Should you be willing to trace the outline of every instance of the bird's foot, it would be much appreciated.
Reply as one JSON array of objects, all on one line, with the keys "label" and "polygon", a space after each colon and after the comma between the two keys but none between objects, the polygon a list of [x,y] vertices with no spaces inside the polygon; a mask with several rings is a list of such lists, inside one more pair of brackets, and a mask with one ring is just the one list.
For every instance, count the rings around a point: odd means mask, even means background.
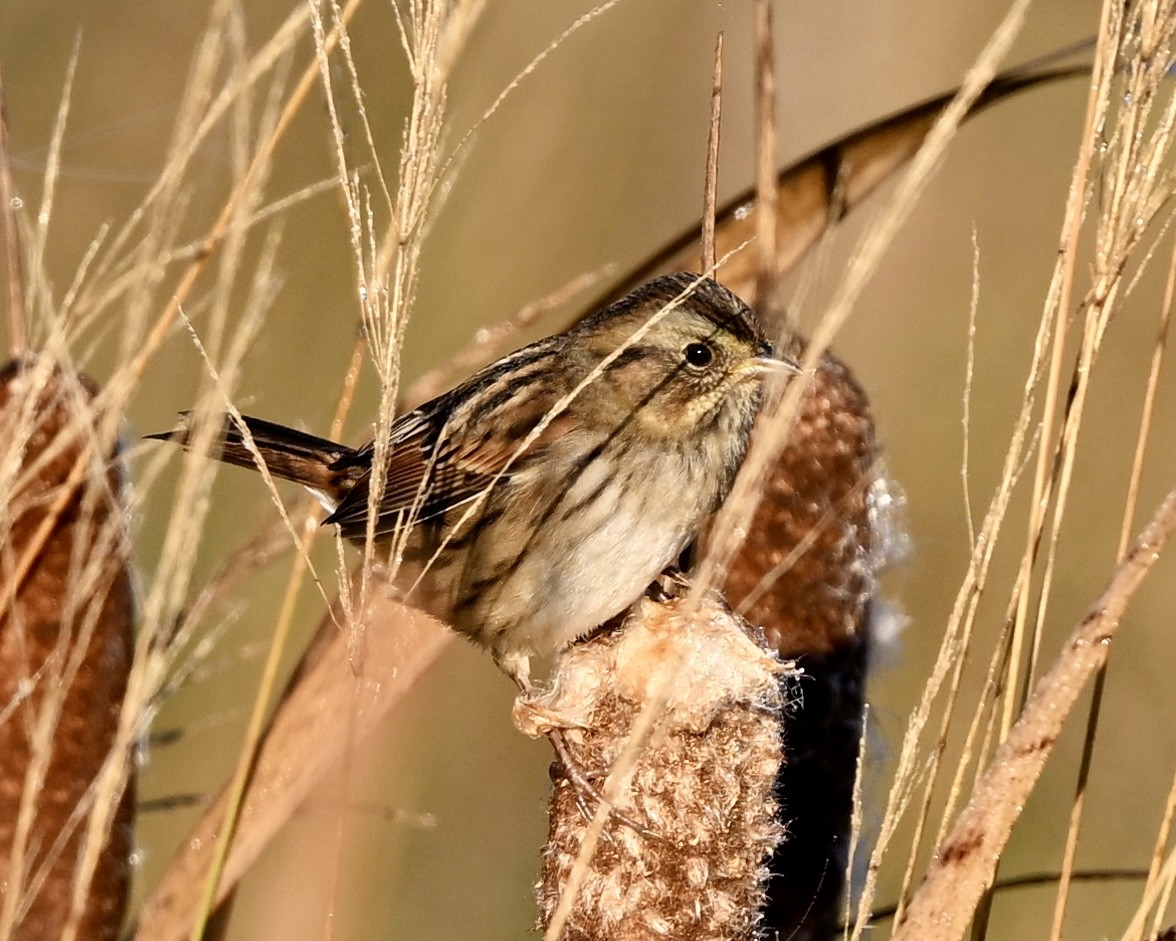
[{"label": "bird's foot", "polygon": [[513,722],[519,730],[532,737],[545,736],[551,744],[557,759],[551,766],[552,781],[557,787],[563,778],[573,790],[575,803],[584,819],[590,822],[594,817],[594,808],[603,804],[609,808],[609,816],[643,836],[657,839],[657,834],[618,810],[601,792],[594,783],[606,777],[606,771],[586,769],[575,753],[569,741],[567,731],[587,728],[573,717],[543,705],[544,695],[536,696],[529,682],[524,683],[515,678],[523,694],[516,699],[513,709]]},{"label": "bird's foot", "polygon": [[573,753],[563,730],[553,728],[545,733],[555,752],[558,760],[552,764],[552,781],[558,786],[560,776],[574,789],[574,800],[579,811],[585,820],[590,823],[596,815],[591,804],[607,806],[608,816],[642,836],[651,839],[659,839],[658,834],[620,811],[598,790],[593,781],[606,777],[606,773],[600,770],[588,771]]},{"label": "bird's foot", "polygon": [[675,565],[666,568],[647,588],[645,593],[648,598],[656,603],[663,604],[680,597],[689,587],[690,583],[684,572]]}]

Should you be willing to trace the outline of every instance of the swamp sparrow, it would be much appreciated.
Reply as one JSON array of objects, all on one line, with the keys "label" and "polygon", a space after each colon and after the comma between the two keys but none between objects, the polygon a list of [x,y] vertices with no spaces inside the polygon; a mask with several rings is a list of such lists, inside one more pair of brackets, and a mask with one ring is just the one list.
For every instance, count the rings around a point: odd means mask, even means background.
[{"label": "swamp sparrow", "polygon": [[[683,551],[727,495],[746,452],[767,371],[796,366],[773,357],[763,332],[749,308],[721,285],[698,275],[678,274],[653,280],[567,331],[533,343],[486,367],[465,382],[393,422],[383,491],[375,502],[374,538],[388,547],[394,583],[408,603],[432,613],[484,648],[521,688],[529,689],[529,657],[556,653],[630,605]],[[258,419],[244,418],[243,427],[228,419],[214,455],[224,462],[254,468],[263,460],[272,475],[301,483],[322,499],[343,536],[361,544],[367,534],[374,444],[355,449]],[[154,437],[189,442],[191,425]]]}]

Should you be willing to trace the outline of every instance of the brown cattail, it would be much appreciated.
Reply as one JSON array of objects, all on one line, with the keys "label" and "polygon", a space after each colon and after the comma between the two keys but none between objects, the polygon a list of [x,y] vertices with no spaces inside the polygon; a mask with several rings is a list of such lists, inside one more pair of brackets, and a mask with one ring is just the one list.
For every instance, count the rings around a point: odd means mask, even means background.
[{"label": "brown cattail", "polygon": [[561,728],[586,771],[614,768],[625,780],[602,782],[617,811],[604,824],[603,837],[592,850],[584,841],[592,825],[581,810],[583,798],[566,779],[555,788],[538,896],[541,923],[548,928],[565,894],[574,893],[562,937],[571,941],[634,941],[640,939],[731,941],[756,938],[768,873],[766,863],[783,834],[776,818],[773,785],[781,760],[781,676],[787,668],[767,650],[763,640],[713,595],[698,601],[690,596],[660,603],[645,599],[619,630],[603,633],[565,652],[557,665],[552,692],[516,705],[516,723],[531,735]]},{"label": "brown cattail", "polygon": [[87,824],[96,795],[93,785],[114,744],[133,650],[132,627],[133,602],[120,494],[122,482],[112,443],[102,438],[101,417],[93,407],[96,390],[88,380],[32,360],[8,363],[0,372],[0,481],[5,494],[0,580],[4,593],[0,616],[0,810],[0,934],[15,939],[116,939],[123,921],[129,879],[133,786],[109,798],[119,805],[85,894],[74,893],[77,878],[87,879]]}]

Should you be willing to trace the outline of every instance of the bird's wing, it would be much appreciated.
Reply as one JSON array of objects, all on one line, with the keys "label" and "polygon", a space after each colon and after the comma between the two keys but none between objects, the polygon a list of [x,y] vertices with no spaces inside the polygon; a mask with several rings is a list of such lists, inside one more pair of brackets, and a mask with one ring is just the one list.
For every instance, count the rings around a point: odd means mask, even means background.
[{"label": "bird's wing", "polygon": [[[507,428],[498,423],[451,422],[453,404],[442,397],[400,418],[392,426],[385,488],[379,504],[375,535],[384,535],[403,525],[434,520],[487,492],[488,487],[508,485],[513,476],[535,460],[555,439],[567,433],[576,421],[566,412],[548,422],[531,443],[521,450],[526,439],[540,424],[548,411],[539,403],[513,402],[512,421]],[[366,533],[371,477],[370,471],[359,480],[325,522],[337,524],[345,538],[360,538]],[[371,463],[374,447],[371,443],[356,453],[356,459]]]}]

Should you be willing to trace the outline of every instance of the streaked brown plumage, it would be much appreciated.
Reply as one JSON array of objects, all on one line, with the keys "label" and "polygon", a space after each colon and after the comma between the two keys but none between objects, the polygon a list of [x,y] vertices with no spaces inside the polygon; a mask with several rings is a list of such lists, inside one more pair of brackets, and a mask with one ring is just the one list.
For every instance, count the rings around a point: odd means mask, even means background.
[{"label": "streaked brown plumage", "polygon": [[[386,484],[376,505],[375,538],[402,548],[394,581],[409,602],[434,614],[491,652],[497,663],[523,687],[528,683],[529,656],[555,653],[625,608],[682,552],[726,496],[746,451],[750,430],[761,401],[764,372],[784,363],[770,358],[770,348],[751,311],[722,285],[696,275],[678,274],[653,280],[570,330],[522,348],[487,367],[462,384],[395,421],[391,430]],[[273,475],[301,483],[321,496],[344,537],[362,543],[367,530],[374,444],[354,449],[268,422],[246,417],[245,431],[228,421],[216,456],[229,463],[256,468],[255,448]],[[187,427],[157,437],[188,442]]]}]

